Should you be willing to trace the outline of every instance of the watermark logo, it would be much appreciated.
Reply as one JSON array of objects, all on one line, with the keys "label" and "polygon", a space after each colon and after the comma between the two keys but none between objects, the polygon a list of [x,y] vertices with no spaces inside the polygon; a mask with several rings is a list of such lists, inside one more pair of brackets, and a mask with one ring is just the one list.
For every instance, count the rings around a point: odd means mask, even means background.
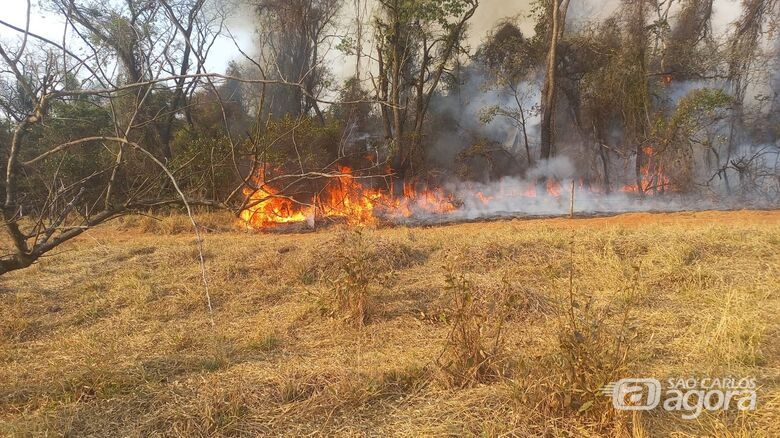
[{"label": "watermark logo", "polygon": [[651,378],[625,378],[607,385],[603,390],[604,393],[612,397],[613,408],[620,410],[637,411],[656,409],[660,402],[662,389],[661,384],[657,379]]},{"label": "watermark logo", "polygon": [[611,397],[613,406],[616,410],[633,411],[649,411],[661,406],[665,411],[681,413],[682,418],[688,420],[697,419],[705,410],[710,412],[733,409],[741,411],[752,411],[756,409],[757,403],[756,382],[754,378],[690,378],[668,378],[664,384],[654,378],[625,378],[607,385],[601,390],[604,394]]}]

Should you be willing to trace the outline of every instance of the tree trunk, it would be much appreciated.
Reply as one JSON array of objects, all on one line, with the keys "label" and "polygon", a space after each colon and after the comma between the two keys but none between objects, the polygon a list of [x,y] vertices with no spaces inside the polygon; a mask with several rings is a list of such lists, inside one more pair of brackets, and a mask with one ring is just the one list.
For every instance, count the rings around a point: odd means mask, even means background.
[{"label": "tree trunk", "polygon": [[393,136],[392,129],[392,121],[391,112],[389,106],[387,105],[389,101],[389,95],[386,65],[384,59],[382,45],[377,45],[378,82],[378,99],[382,102],[380,106],[381,110],[383,126],[386,140],[391,140]]},{"label": "tree trunk", "polygon": [[558,45],[565,29],[565,18],[569,3],[569,0],[554,0],[552,6],[551,21],[550,42],[547,60],[546,74],[543,92],[542,105],[541,138],[541,149],[540,153],[541,159],[546,160],[552,157],[554,153],[555,139],[555,116],[557,92],[557,86],[556,81],[558,57]]},{"label": "tree trunk", "polygon": [[403,193],[403,183],[405,179],[405,163],[406,159],[405,155],[402,108],[400,103],[401,97],[401,58],[402,54],[400,48],[400,27],[399,18],[395,17],[393,28],[392,49],[392,87],[391,98],[393,121],[393,136],[395,149],[395,153],[392,162],[392,169],[395,174],[394,185],[394,193],[397,197]]}]

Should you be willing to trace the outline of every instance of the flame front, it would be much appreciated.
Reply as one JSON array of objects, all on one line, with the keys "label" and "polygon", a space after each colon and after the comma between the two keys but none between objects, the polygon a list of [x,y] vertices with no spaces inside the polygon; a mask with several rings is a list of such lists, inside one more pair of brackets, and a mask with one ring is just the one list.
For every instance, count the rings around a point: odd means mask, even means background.
[{"label": "flame front", "polygon": [[[244,192],[247,202],[239,217],[251,227],[260,229],[279,224],[308,222],[312,226],[316,220],[331,218],[353,225],[375,224],[380,217],[391,220],[415,216],[446,215],[457,212],[466,200],[457,199],[443,188],[425,188],[406,182],[402,188],[402,193],[396,195],[390,190],[372,186],[371,182],[377,182],[378,177],[362,179],[348,166],[337,166],[334,174],[313,183],[304,190],[300,188],[296,192],[307,192],[306,196],[285,194],[273,184],[267,182],[264,171],[258,172],[253,180],[255,188],[245,187]],[[498,183],[499,190],[484,193],[469,183],[465,184],[469,206],[488,206],[508,200],[517,200],[521,204],[538,197],[552,199],[568,197],[568,190],[558,180],[550,178],[540,186],[538,182],[525,182],[519,185]],[[647,160],[641,168],[642,193],[655,193],[671,189],[670,179],[665,176],[652,148],[647,146],[644,151]],[[576,189],[596,195],[604,194],[601,188],[579,181]],[[631,193],[638,192],[636,184],[626,184],[621,191]],[[457,192],[463,194],[463,190]]]},{"label": "flame front", "polygon": [[264,173],[260,172],[255,179],[259,189],[245,188],[244,193],[248,198],[247,206],[241,213],[241,220],[256,228],[263,228],[270,225],[313,220],[315,216],[327,218],[341,218],[349,224],[372,224],[381,216],[396,216],[409,217],[418,212],[433,214],[445,214],[456,210],[454,199],[441,189],[425,190],[417,190],[411,183],[404,184],[402,196],[395,196],[387,191],[362,184],[359,179],[355,177],[351,168],[344,166],[339,166],[335,175],[329,179],[324,189],[307,203],[298,201],[290,197],[282,196],[278,190],[265,183]]},{"label": "flame front", "polygon": [[248,187],[244,187],[244,192],[248,199],[246,208],[242,210],[240,216],[243,221],[255,227],[260,228],[274,224],[293,222],[301,222],[305,221],[307,217],[302,208],[303,206],[290,198],[284,197],[280,197],[278,191],[264,184],[264,171],[260,171],[256,179],[259,185],[259,189],[255,190]]}]

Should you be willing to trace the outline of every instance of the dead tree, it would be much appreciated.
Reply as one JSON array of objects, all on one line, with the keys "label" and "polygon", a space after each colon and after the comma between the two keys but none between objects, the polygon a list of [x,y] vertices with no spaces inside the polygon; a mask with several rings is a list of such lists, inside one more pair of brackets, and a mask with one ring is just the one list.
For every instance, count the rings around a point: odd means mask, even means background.
[{"label": "dead tree", "polygon": [[[743,14],[735,24],[735,30],[731,38],[728,56],[728,82],[731,88],[734,99],[734,107],[730,121],[727,148],[724,160],[727,167],[744,133],[744,100],[751,80],[750,76],[751,68],[760,49],[760,40],[767,22],[778,5],[777,0],[742,0]],[[731,192],[731,187],[728,177],[728,172],[724,172],[723,175],[727,190]]]},{"label": "dead tree", "polygon": [[[146,126],[170,122],[171,113],[181,109],[183,96],[193,90],[210,90],[215,99],[206,101],[207,105],[216,105],[225,132],[231,132],[229,102],[222,98],[223,90],[236,88],[241,84],[292,88],[314,102],[324,102],[309,92],[303,82],[287,82],[281,79],[249,78],[205,71],[208,42],[221,28],[219,16],[210,20],[198,15],[202,2],[189,3],[194,9],[179,10],[185,4],[166,1],[158,3],[164,10],[158,14],[161,46],[136,45],[133,59],[147,59],[128,81],[106,71],[99,47],[83,58],[69,50],[74,45],[89,47],[95,40],[89,33],[75,28],[65,35],[78,41],[56,42],[0,20],[0,25],[17,32],[20,37],[17,45],[0,44],[0,80],[4,85],[0,94],[0,117],[12,134],[0,152],[0,163],[5,171],[1,185],[3,227],[11,245],[0,250],[0,274],[28,267],[49,252],[93,227],[122,215],[174,206],[184,207],[199,232],[191,211],[192,206],[226,209],[237,215],[252,202],[263,202],[252,195],[266,184],[279,182],[291,187],[314,178],[344,177],[327,163],[319,168],[277,176],[271,181],[256,181],[256,171],[263,157],[263,151],[245,151],[245,145],[252,143],[250,132],[230,141],[226,158],[232,162],[233,178],[224,198],[203,197],[205,180],[182,184],[180,176],[195,173],[192,162],[170,163],[141,132]],[[61,111],[89,111],[91,123],[72,130],[61,118]],[[173,60],[177,49],[189,50],[195,67],[193,71]],[[62,163],[76,159],[83,165],[77,174],[66,174]],[[124,53],[111,51],[117,63],[124,64]],[[53,124],[64,128],[46,137]],[[218,23],[214,31],[207,30],[208,23]],[[283,191],[273,196],[288,196]]]}]

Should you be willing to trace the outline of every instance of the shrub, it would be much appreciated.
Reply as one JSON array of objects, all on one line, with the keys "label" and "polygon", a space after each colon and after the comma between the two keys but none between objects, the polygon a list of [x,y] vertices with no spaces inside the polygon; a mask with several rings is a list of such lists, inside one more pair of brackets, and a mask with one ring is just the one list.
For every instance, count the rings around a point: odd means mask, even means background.
[{"label": "shrub", "polygon": [[604,420],[617,413],[612,408],[608,397],[604,396],[602,392],[606,385],[625,376],[631,365],[631,346],[637,335],[631,310],[635,300],[639,271],[639,267],[634,267],[634,276],[630,286],[619,299],[608,303],[599,303],[590,295],[577,296],[570,278],[568,301],[559,314],[560,321],[558,334],[559,348],[556,358],[556,364],[561,373],[555,393],[558,397],[556,405],[583,415]]},{"label": "shrub", "polygon": [[445,374],[447,383],[451,386],[465,387],[491,380],[502,376],[505,372],[506,358],[503,331],[505,321],[512,306],[509,281],[504,280],[502,289],[496,294],[488,294],[482,289],[478,287],[464,275],[457,272],[453,264],[446,268],[446,288],[451,305],[447,317],[451,322],[451,328],[447,337],[445,348],[436,361]]},{"label": "shrub", "polygon": [[371,312],[372,298],[378,288],[383,282],[384,275],[371,264],[370,246],[361,228],[345,232],[341,235],[334,252],[334,266],[337,272],[335,278],[331,280],[332,292],[328,298],[330,311],[330,315],[340,315],[346,322],[359,327],[364,325],[368,320]]}]

